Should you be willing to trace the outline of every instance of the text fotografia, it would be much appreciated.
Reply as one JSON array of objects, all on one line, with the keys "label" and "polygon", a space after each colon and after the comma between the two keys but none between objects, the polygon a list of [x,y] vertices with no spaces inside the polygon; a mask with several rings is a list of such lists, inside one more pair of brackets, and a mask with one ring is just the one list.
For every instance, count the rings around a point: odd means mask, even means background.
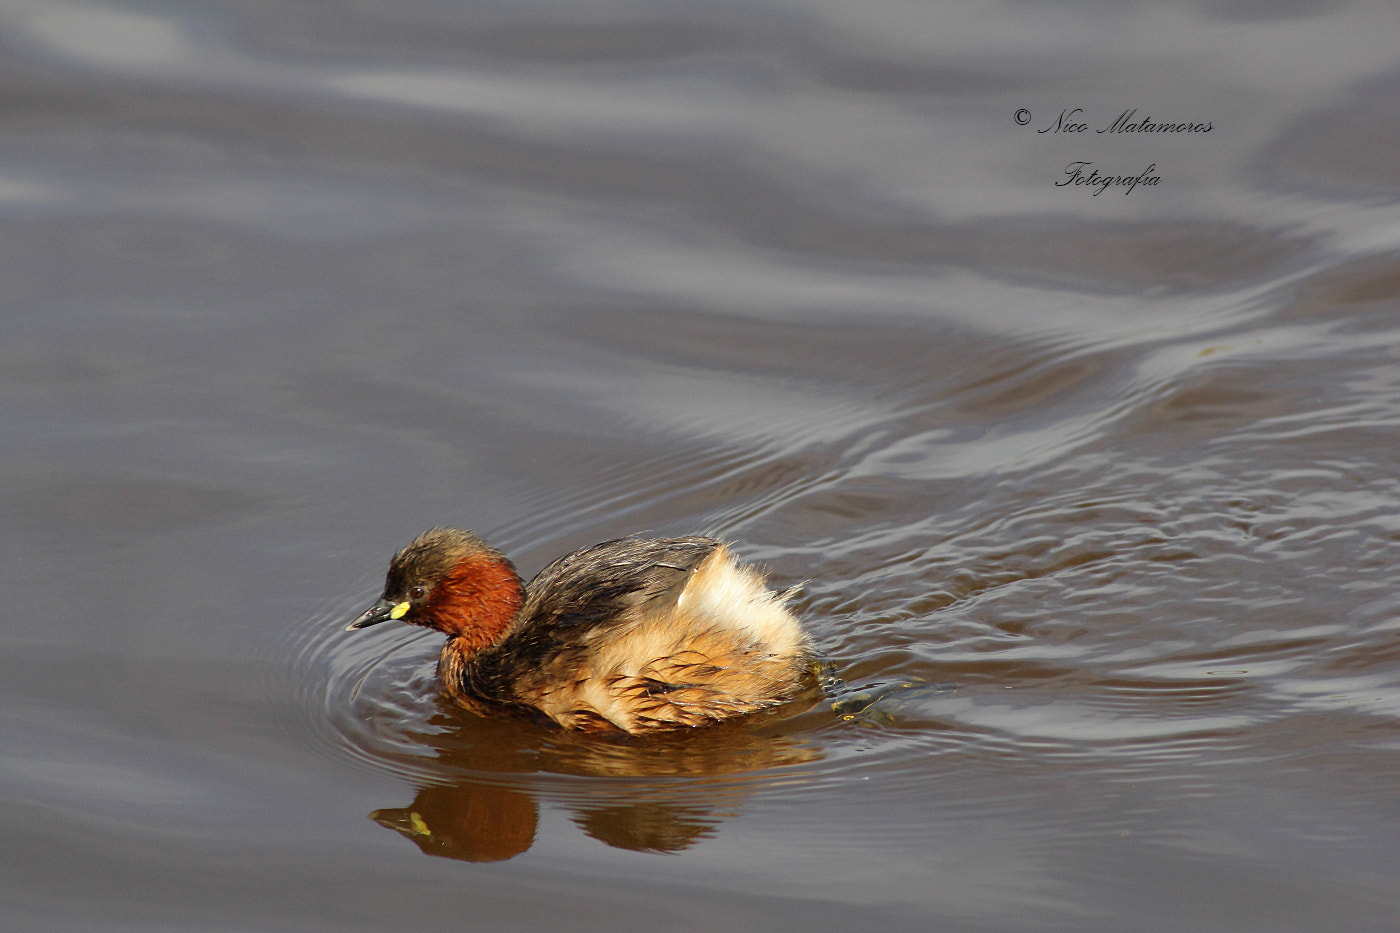
[{"label": "text fotografia", "polygon": [[1153,174],[1157,164],[1152,163],[1137,176],[1119,175],[1106,175],[1093,168],[1093,162],[1078,161],[1067,164],[1065,171],[1066,178],[1055,183],[1056,187],[1076,185],[1095,187],[1095,198],[1111,187],[1122,187],[1124,195],[1130,194],[1138,185],[1155,186],[1161,182],[1161,177]]},{"label": "text fotografia", "polygon": [[[1209,133],[1213,127],[1212,122],[1155,122],[1146,116],[1136,120],[1137,108],[1130,108],[1122,112],[1109,124],[1093,131],[1099,134],[1122,134],[1129,133],[1152,134],[1196,133]],[[1083,108],[1063,110],[1053,124],[1037,130],[1037,133],[1082,133],[1088,131],[1088,124],[1082,121]]]}]

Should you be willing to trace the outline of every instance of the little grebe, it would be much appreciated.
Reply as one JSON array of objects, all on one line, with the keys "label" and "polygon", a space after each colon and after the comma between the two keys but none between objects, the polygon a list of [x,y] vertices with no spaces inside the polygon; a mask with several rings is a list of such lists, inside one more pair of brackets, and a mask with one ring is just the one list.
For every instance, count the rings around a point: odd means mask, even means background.
[{"label": "little grebe", "polygon": [[612,540],[576,551],[554,561],[525,586],[511,561],[471,532],[438,527],[421,535],[392,558],[382,598],[347,627],[351,631],[394,619],[446,633],[437,671],[449,696],[477,712],[538,711],[569,729],[636,733],[704,725],[771,707],[794,698],[813,682],[813,651],[796,617],[783,605],[790,594],[770,591],[760,573],[736,562],[722,542],[702,537]]}]

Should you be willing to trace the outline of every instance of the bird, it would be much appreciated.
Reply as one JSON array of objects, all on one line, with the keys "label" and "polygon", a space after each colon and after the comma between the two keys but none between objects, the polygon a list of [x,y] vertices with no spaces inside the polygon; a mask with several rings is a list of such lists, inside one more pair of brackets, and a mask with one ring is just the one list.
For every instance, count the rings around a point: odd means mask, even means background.
[{"label": "bird", "polygon": [[444,692],[461,706],[483,715],[522,715],[586,733],[641,734],[697,728],[786,704],[814,686],[819,667],[811,640],[787,604],[798,588],[771,591],[762,572],[735,559],[726,543],[710,537],[618,538],[576,550],[550,563],[526,585],[509,559],[471,531],[442,527],[426,531],[392,557],[381,598],[346,627],[357,631],[392,619],[445,633],[437,670]]}]

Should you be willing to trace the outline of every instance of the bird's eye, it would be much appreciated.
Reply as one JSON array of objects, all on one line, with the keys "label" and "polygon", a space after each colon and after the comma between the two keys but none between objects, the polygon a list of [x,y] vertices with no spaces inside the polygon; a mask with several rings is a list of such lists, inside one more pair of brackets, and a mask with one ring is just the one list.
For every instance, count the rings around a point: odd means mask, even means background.
[{"label": "bird's eye", "polygon": [[410,598],[415,600],[420,599],[425,595],[426,591],[424,587],[420,586],[415,586],[410,589],[409,594]]}]

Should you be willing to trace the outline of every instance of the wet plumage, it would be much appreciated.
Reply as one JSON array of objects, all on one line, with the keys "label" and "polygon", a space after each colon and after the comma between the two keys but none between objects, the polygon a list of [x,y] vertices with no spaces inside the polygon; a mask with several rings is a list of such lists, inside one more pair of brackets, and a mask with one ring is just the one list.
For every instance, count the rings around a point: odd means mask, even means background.
[{"label": "wet plumage", "polygon": [[568,729],[638,732],[699,726],[747,714],[791,700],[812,682],[812,649],[797,619],[784,605],[787,595],[769,591],[761,574],[735,561],[724,543],[703,536],[660,539],[624,538],[584,548],[557,559],[525,586],[510,561],[469,531],[436,528],[420,536],[392,559],[382,599],[349,627],[360,628],[393,619],[437,629],[447,635],[437,667],[446,692],[463,705],[483,713],[511,711],[541,713]]}]

